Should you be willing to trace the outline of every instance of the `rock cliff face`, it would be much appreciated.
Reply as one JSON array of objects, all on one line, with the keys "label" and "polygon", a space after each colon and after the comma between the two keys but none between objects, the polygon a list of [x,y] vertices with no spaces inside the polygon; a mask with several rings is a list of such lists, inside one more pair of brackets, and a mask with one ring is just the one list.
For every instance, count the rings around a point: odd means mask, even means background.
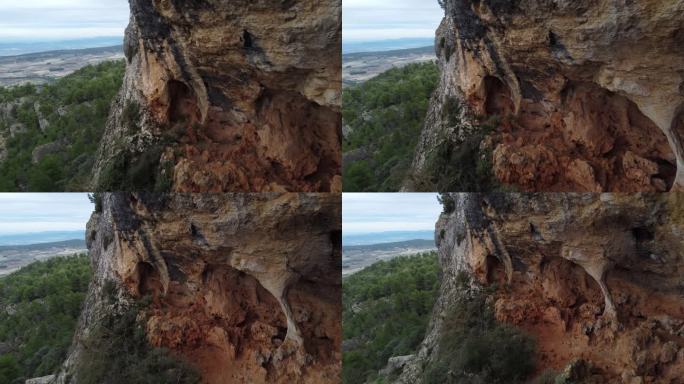
[{"label": "rock cliff face", "polygon": [[[87,238],[95,275],[70,355],[59,378],[63,382],[78,383],[77,363],[89,353],[82,342],[106,312],[128,304],[126,297],[151,297],[151,304],[146,311],[146,336],[153,345],[167,348],[197,368],[205,383],[326,383],[339,381],[341,333],[341,222],[339,197],[332,195],[298,194],[222,194],[208,195],[186,194],[104,194],[102,212],[93,214],[87,228]],[[113,304],[101,299],[108,281],[113,281],[120,292],[118,301]]]},{"label": "rock cliff face", "polygon": [[[436,48],[442,73],[441,83],[433,98],[423,134],[414,161],[415,175],[424,173],[429,152],[446,136],[461,142],[486,122],[498,127],[482,145],[491,150],[494,172],[499,181],[532,191],[659,191],[684,188],[684,17],[684,2],[679,0],[628,1],[624,0],[576,1],[521,0],[511,1],[485,0],[444,0],[445,16],[436,34]],[[462,104],[457,125],[448,111],[452,103]]]},{"label": "rock cliff face", "polygon": [[327,191],[340,189],[341,2],[337,0],[251,1],[130,0],[131,18],[125,37],[124,48],[128,63],[124,84],[107,126],[94,176],[96,187],[106,190],[120,182],[122,169],[138,167],[142,173],[155,173],[157,178],[144,177],[140,184],[150,188],[156,183],[176,191]]},{"label": "rock cliff face", "polygon": [[562,370],[566,365],[583,361],[592,368],[579,382],[614,383],[679,383],[684,374],[684,294],[682,283],[684,275],[684,195],[680,194],[452,194],[455,204],[454,212],[442,214],[437,222],[435,236],[443,272],[442,286],[427,335],[418,354],[404,369],[400,383],[419,383],[423,366],[436,356],[442,331],[441,326],[458,286],[457,275],[464,270],[482,285],[498,284],[494,306],[498,320],[519,326],[533,335],[537,341],[539,371],[546,369]]}]

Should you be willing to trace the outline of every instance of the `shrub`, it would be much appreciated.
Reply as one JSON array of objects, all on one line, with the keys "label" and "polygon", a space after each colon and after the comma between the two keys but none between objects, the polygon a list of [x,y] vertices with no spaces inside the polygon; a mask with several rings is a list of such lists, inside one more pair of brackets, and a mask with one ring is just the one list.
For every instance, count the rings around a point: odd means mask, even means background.
[{"label": "shrub", "polygon": [[126,152],[120,151],[114,155],[114,156],[104,168],[100,176],[99,175],[98,185],[96,188],[97,191],[119,191],[126,190],[124,183],[126,172],[127,163],[126,158]]},{"label": "shrub", "polygon": [[477,192],[501,189],[493,174],[491,161],[492,155],[491,150],[481,150],[481,143],[490,130],[490,127],[481,127],[464,140],[460,140],[450,137],[445,133],[427,157],[425,170],[426,178],[418,187],[424,190]]},{"label": "shrub", "polygon": [[343,181],[344,190],[350,192],[358,192],[365,191],[368,185],[373,183],[374,176],[369,166],[367,161],[360,161],[351,164],[347,167],[345,169]]},{"label": "shrub", "polygon": [[[493,174],[492,155],[491,149],[482,147],[483,140],[499,125],[498,116],[493,116],[485,122],[471,128],[464,126],[462,122],[462,108],[459,101],[456,97],[447,97],[443,105],[441,118],[446,126],[442,131],[437,143],[427,154],[423,173],[411,175],[416,190],[431,191],[452,191],[473,192],[502,190],[502,186],[498,182]],[[468,129],[466,137],[462,138],[464,129]]]},{"label": "shrub", "polygon": [[[171,185],[171,181],[165,178],[169,176],[162,171],[163,167],[160,164],[160,159],[165,147],[165,142],[159,142],[151,145],[141,152],[134,152],[124,149],[120,149],[109,161],[100,175],[96,191],[128,191],[132,190],[141,191],[156,191],[161,192],[169,189]],[[163,165],[165,167],[173,166],[173,164],[168,163]]]},{"label": "shrub", "polygon": [[0,382],[5,383],[9,383],[20,376],[21,373],[18,365],[14,357],[14,356],[8,354],[0,356]]},{"label": "shrub", "polygon": [[460,276],[460,290],[455,302],[442,326],[443,332],[436,359],[425,370],[425,383],[469,383],[507,384],[522,383],[534,370],[534,344],[531,338],[521,331],[509,325],[500,324],[496,321],[490,298],[493,288],[487,290],[471,286],[469,279]]},{"label": "shrub", "polygon": [[557,372],[556,372],[552,370],[546,370],[540,374],[532,383],[533,384],[562,384],[560,383],[556,383],[557,377],[558,376]]},{"label": "shrub", "polygon": [[137,132],[140,118],[140,107],[137,101],[133,100],[126,100],[124,107],[122,111],[122,121],[124,126],[129,131],[127,132],[132,133]]},{"label": "shrub", "polygon": [[115,301],[118,290],[117,289],[116,282],[110,279],[107,279],[104,283],[102,287],[102,297],[106,302],[111,303]]},{"label": "shrub", "polygon": [[[173,357],[168,350],[152,347],[148,342],[143,324],[145,320],[143,316],[146,302],[141,301],[121,311],[107,311],[98,322],[83,342],[87,353],[82,353],[75,369],[75,374],[80,384],[114,384],[119,383],[142,384],[163,384],[167,383],[190,384],[196,384],[200,382],[200,378],[198,374],[192,367]],[[107,289],[106,295],[115,295],[115,289]]]},{"label": "shrub", "polygon": [[95,193],[89,194],[88,193],[88,197],[91,203],[94,204],[94,211],[100,213],[103,211],[103,206],[102,193],[98,192]]},{"label": "shrub", "polygon": [[446,99],[442,109],[442,119],[447,122],[448,126],[455,126],[460,124],[461,120],[461,114],[462,108],[459,100],[454,96],[448,96]]},{"label": "shrub", "polygon": [[443,213],[448,214],[454,212],[455,208],[455,202],[452,196],[448,193],[441,193],[438,195],[438,199],[439,203],[443,206]]},{"label": "shrub", "polygon": [[173,180],[174,164],[169,161],[165,161],[161,163],[155,180],[154,191],[159,193],[166,192],[170,191],[173,184]]}]

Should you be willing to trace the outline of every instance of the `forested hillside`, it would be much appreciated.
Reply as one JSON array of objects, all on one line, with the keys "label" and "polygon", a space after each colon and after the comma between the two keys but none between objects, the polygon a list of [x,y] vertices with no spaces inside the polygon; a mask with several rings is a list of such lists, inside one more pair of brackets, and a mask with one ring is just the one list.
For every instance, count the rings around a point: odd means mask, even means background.
[{"label": "forested hillside", "polygon": [[[378,262],[343,280],[343,384],[380,384],[392,382],[401,374],[402,364],[414,359],[425,336],[439,291],[441,276],[436,252],[432,252]],[[526,382],[535,367],[535,341],[518,328],[499,322],[495,319],[493,289],[480,287],[464,273],[459,273],[456,280],[458,287],[453,303],[443,318],[446,330],[439,340],[440,352],[425,368],[421,379],[424,384],[517,384]],[[572,384],[565,376],[549,371],[540,376],[533,384]],[[388,364],[388,360],[393,357],[396,363]]]},{"label": "forested hillside", "polygon": [[12,274],[0,279],[0,383],[23,383],[28,378],[45,376],[54,372],[66,357],[91,277],[89,258],[84,254],[67,257],[60,257],[33,263]]},{"label": "forested hillside", "polygon": [[344,170],[343,187],[345,191],[395,191],[399,189],[411,164],[415,148],[419,140],[430,97],[438,82],[439,73],[435,62],[411,64],[401,68],[394,68],[364,83],[343,89]]},{"label": "forested hillside", "polygon": [[344,279],[343,286],[343,384],[356,384],[375,380],[379,370],[386,366],[388,357],[406,355],[414,353],[424,336],[430,315],[439,286],[439,266],[435,252],[396,258],[389,261],[378,262]]},{"label": "forested hillside", "polygon": [[96,152],[102,135],[112,99],[121,87],[125,66],[123,61],[110,61],[94,66],[88,66],[47,86],[27,85],[0,89],[0,191],[82,191],[88,189]]}]

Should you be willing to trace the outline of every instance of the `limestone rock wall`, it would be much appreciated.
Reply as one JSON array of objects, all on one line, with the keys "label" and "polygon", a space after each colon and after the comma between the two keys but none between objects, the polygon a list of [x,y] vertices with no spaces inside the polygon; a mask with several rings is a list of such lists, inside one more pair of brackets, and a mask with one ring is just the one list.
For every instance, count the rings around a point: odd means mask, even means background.
[{"label": "limestone rock wall", "polygon": [[[118,175],[115,169],[147,165],[164,185],[174,191],[196,192],[225,191],[305,191],[322,192],[340,189],[341,5],[340,0],[250,1],[131,0],[131,19],[125,35],[124,49],[128,63],[124,84],[108,122],[95,171],[94,186],[105,190]],[[149,176],[149,190],[155,185],[155,178]]]},{"label": "limestone rock wall", "polygon": [[[575,1],[520,0],[512,1],[480,0],[445,0],[445,18],[436,33],[436,47],[442,74],[441,82],[434,97],[413,165],[416,176],[424,172],[430,151],[446,136],[459,141],[469,136],[478,125],[489,124],[498,128],[485,145],[491,152],[495,175],[499,181],[530,191],[659,191],[684,188],[684,20],[684,0],[660,0],[630,1],[621,0]],[[464,105],[457,125],[447,111],[453,103]]]},{"label": "limestone rock wall", "polygon": [[[88,353],[81,342],[106,311],[129,305],[127,297],[151,297],[146,326],[148,340],[154,345],[167,348],[197,368],[205,383],[328,383],[340,381],[341,357],[341,224],[339,196],[327,194],[139,194],[116,193],[103,195],[103,211],[93,215],[87,229],[87,239],[95,274],[70,355],[60,375],[61,382],[79,382],[73,367]],[[113,281],[122,293],[114,304],[102,301],[102,290],[108,281]]]},{"label": "limestone rock wall", "polygon": [[441,291],[434,310],[429,330],[417,356],[405,367],[399,382],[406,383],[421,382],[423,366],[436,356],[442,331],[441,325],[456,292],[458,272],[465,271],[481,284],[498,286],[494,303],[497,319],[519,326],[536,337],[538,353],[538,371],[553,369],[560,371],[574,361],[583,360],[592,367],[586,382],[607,383],[678,383],[684,372],[684,295],[681,288],[684,268],[684,194],[562,194],[546,193],[539,194],[452,194],[456,204],[454,212],[442,214],[436,225],[435,235],[443,276]]}]

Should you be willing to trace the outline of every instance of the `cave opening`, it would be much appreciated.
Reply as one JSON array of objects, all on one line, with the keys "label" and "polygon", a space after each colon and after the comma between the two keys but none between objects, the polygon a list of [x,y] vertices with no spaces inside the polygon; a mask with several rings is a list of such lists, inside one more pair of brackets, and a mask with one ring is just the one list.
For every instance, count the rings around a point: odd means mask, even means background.
[{"label": "cave opening", "polygon": [[[249,358],[259,351],[275,351],[283,345],[287,334],[288,324],[285,312],[274,295],[256,277],[215,259],[201,261],[201,269],[193,267],[185,284],[172,283],[168,295],[155,297],[151,309],[155,315],[172,324],[183,324],[183,327],[158,327],[156,323],[148,329],[153,338],[158,341],[156,345],[170,349],[183,356],[200,370],[203,380],[217,383],[211,378],[224,377],[228,365],[238,371],[260,366],[267,369],[269,375],[275,373],[270,356],[258,361]],[[149,274],[151,265],[143,263],[140,267],[141,274]]]},{"label": "cave opening", "polygon": [[185,83],[175,80],[170,80],[167,85],[169,101],[167,114],[168,118],[171,123],[187,123],[191,124],[200,120],[200,113],[194,93]]},{"label": "cave opening", "polygon": [[[620,94],[606,89],[591,81],[576,81],[565,78],[563,86],[550,94],[538,95],[523,91],[518,113],[508,129],[501,129],[507,154],[521,156],[528,161],[513,163],[506,158],[494,165],[498,174],[506,175],[499,180],[529,190],[542,191],[564,191],[646,192],[667,191],[672,188],[677,174],[676,157],[672,149],[677,149],[677,133],[671,135],[670,140],[659,126],[643,112],[635,102]],[[485,79],[486,99],[485,108],[488,114],[505,114],[514,107],[507,88],[499,79],[489,77]],[[532,173],[543,176],[529,177],[525,167],[531,167]],[[678,135],[684,139],[684,132]]]},{"label": "cave opening", "polygon": [[503,264],[499,258],[491,254],[486,257],[486,272],[485,270],[486,276],[485,277],[487,284],[497,283],[501,286],[505,285],[507,280],[505,268]]},{"label": "cave opening", "polygon": [[253,48],[253,38],[251,34],[246,30],[244,30],[243,33],[243,39],[242,37],[243,42],[243,46],[245,49],[249,49]]},{"label": "cave opening", "polygon": [[653,228],[645,227],[636,227],[631,229],[632,236],[635,240],[635,249],[637,256],[643,259],[647,260],[651,260],[653,255],[653,248],[655,237],[655,233]]},{"label": "cave opening", "polygon": [[[544,263],[540,265],[540,271],[542,272],[541,289],[544,298],[550,302],[566,308],[578,309],[583,303],[599,303],[602,297],[599,286],[589,273],[580,265],[570,260],[560,257],[550,256],[545,258]],[[548,252],[544,254],[552,255],[558,252],[554,247]]]},{"label": "cave opening", "polygon": [[655,237],[653,232],[651,229],[644,227],[637,227],[632,229],[632,233],[637,242],[643,242],[652,241]]},{"label": "cave opening", "polygon": [[157,294],[163,291],[163,286],[158,272],[151,263],[145,262],[139,262],[136,267],[137,271],[137,293],[139,296],[152,295]]},{"label": "cave opening", "polygon": [[206,303],[207,315],[216,319],[220,319],[225,327],[240,327],[244,328],[256,322],[264,323],[277,328],[286,327],[286,319],[278,301],[256,278],[244,272],[226,265],[216,264],[206,264],[201,272],[202,292]]},{"label": "cave opening", "polygon": [[484,79],[485,103],[485,112],[487,116],[492,116],[496,115],[500,117],[504,117],[513,114],[514,110],[514,105],[511,94],[510,88],[498,78],[493,76],[486,76]]}]

